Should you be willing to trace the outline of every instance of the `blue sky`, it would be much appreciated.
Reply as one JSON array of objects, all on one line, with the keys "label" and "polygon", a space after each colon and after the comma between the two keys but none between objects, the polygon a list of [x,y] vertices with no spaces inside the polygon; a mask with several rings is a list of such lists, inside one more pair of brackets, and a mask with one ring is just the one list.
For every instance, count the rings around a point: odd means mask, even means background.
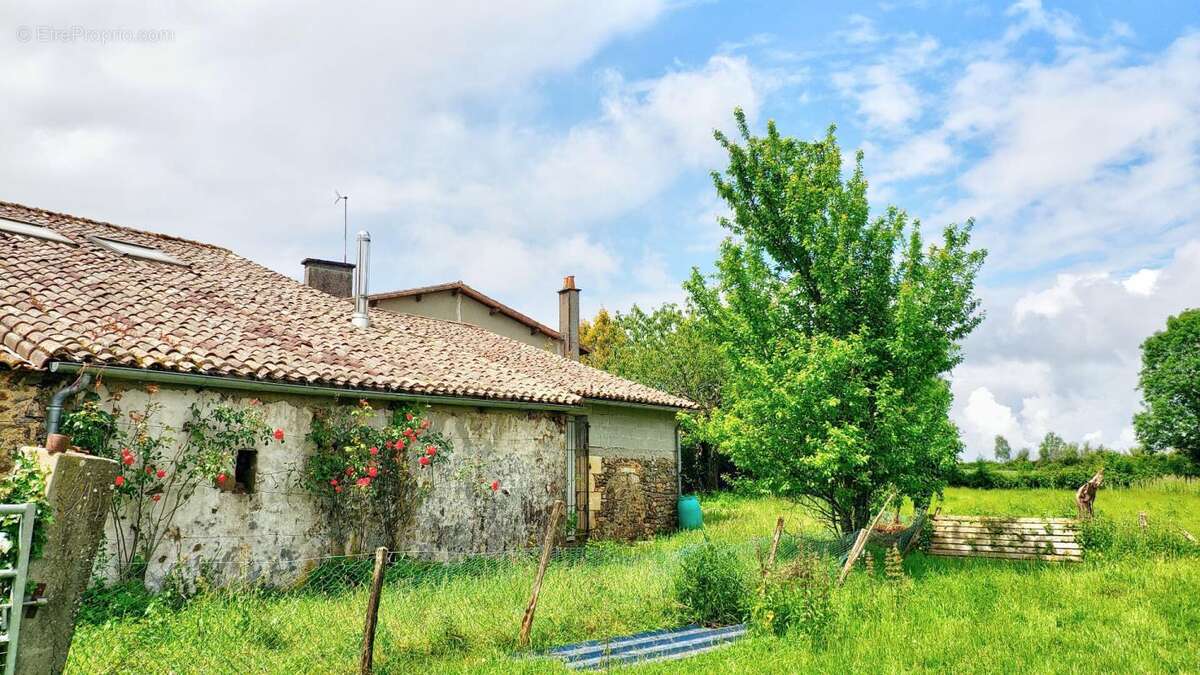
[{"label": "blue sky", "polygon": [[[933,229],[974,216],[977,242],[990,250],[980,289],[989,318],[967,344],[967,361],[953,375],[955,415],[971,455],[989,452],[995,433],[1027,446],[1052,429],[1071,439],[1129,446],[1140,341],[1174,313],[1200,303],[1200,116],[1200,6],[1194,3],[935,2],[811,3],[779,2],[445,2],[432,6],[369,2],[349,13],[327,3],[150,4],[132,0],[107,4],[15,2],[0,7],[0,84],[8,97],[0,112],[0,198],[218,243],[296,278],[302,257],[341,256],[341,222],[332,191],[350,193],[352,229],[369,228],[375,240],[374,290],[461,279],[552,324],[561,276],[577,274],[587,312],[682,300],[680,282],[693,266],[709,268],[723,233],[708,172],[723,165],[711,129],[729,128],[733,106],[744,106],[757,130],[774,118],[784,133],[813,138],[835,123],[846,154],[862,148],[875,209],[894,203]],[[112,28],[154,31],[155,38],[94,35]],[[43,29],[92,29],[92,38],[63,38]]]}]

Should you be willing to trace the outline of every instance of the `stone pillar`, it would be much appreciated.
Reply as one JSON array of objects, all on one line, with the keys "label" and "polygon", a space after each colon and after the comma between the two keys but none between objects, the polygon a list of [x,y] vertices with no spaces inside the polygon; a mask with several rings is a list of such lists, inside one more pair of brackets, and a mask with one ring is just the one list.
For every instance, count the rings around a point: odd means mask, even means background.
[{"label": "stone pillar", "polygon": [[31,593],[44,583],[41,596],[47,598],[47,604],[27,613],[22,622],[16,672],[27,675],[60,674],[63,670],[73,637],[75,617],[82,594],[90,582],[94,556],[104,536],[112,486],[119,467],[115,461],[72,452],[51,455],[44,448],[22,448],[23,452],[35,457],[48,473],[47,498],[53,517],[41,557],[30,562],[27,592]]}]

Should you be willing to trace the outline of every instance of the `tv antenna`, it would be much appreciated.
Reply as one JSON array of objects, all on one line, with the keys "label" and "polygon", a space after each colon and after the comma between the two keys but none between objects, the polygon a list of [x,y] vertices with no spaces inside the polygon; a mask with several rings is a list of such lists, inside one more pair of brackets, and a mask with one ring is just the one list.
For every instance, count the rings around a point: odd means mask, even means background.
[{"label": "tv antenna", "polygon": [[349,195],[342,195],[339,191],[335,189],[336,198],[334,204],[341,202],[343,205],[343,263],[348,263],[348,205]]}]

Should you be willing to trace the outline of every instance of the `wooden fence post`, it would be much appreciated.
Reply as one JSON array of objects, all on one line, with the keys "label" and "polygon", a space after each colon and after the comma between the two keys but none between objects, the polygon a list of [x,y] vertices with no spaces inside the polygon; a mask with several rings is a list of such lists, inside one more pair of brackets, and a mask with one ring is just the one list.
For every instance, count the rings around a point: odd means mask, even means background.
[{"label": "wooden fence post", "polygon": [[544,540],[542,552],[528,605],[525,611],[520,629],[518,644],[519,648],[528,647],[531,629],[543,579],[553,548],[558,522],[562,516],[565,504],[559,499],[553,505]]},{"label": "wooden fence post", "polygon": [[784,527],[784,518],[780,515],[777,520],[767,560],[762,570],[763,576],[766,576],[774,566],[778,547]]},{"label": "wooden fence post", "polygon": [[368,675],[372,672],[373,664],[373,650],[381,592],[383,583],[387,551],[386,547],[378,547],[376,551],[375,562],[371,589],[368,602],[365,620],[360,661],[360,675]]},{"label": "wooden fence post", "polygon": [[865,529],[860,532],[848,556],[845,564],[839,575],[837,582],[839,586],[843,583],[846,577],[865,546],[870,534],[895,496],[894,491],[888,497],[879,511]]}]

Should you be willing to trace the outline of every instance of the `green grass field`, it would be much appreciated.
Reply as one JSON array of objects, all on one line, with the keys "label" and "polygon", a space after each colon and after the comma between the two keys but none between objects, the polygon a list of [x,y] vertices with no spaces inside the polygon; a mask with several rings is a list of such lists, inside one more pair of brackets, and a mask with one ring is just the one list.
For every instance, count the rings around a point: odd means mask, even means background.
[{"label": "green grass field", "polygon": [[[1153,553],[1095,556],[1075,565],[932,558],[916,552],[904,561],[912,582],[902,586],[858,572],[834,595],[835,615],[823,638],[754,636],[730,647],[687,660],[627,669],[640,672],[895,672],[906,671],[1009,672],[1186,671],[1200,669],[1200,558]],[[365,593],[358,590],[332,595],[238,596],[233,600],[222,594],[197,600],[178,611],[164,609],[149,616],[81,627],[70,655],[69,672],[355,672]],[[533,561],[521,560],[463,573],[448,580],[417,579],[388,582],[382,599],[376,657],[376,672],[565,672],[557,664],[535,659],[513,659],[517,632],[533,571]],[[693,531],[633,546],[591,546],[587,560],[557,559],[547,573],[533,633],[534,649],[674,625],[680,621],[670,595],[670,579],[678,551],[704,536]],[[754,565],[756,541],[768,537],[776,515],[785,515],[789,531],[820,531],[801,507],[774,499],[745,499],[723,495],[704,501],[707,537],[738,545],[748,569]],[[1200,534],[1200,488],[1167,480],[1153,486],[1100,492],[1097,514],[1132,526],[1141,510],[1154,522],[1171,522]],[[949,489],[942,513],[1036,515],[1069,515],[1074,495],[1063,490],[985,491]]]}]

